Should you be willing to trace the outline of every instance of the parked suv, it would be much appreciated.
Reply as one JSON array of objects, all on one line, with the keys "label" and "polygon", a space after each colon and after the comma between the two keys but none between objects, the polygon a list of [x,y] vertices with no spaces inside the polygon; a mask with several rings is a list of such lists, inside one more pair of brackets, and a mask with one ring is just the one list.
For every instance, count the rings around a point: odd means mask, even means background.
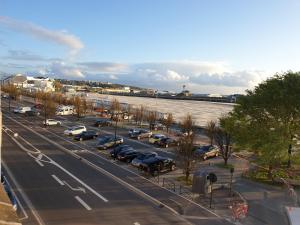
[{"label": "parked suv", "polygon": [[27,116],[39,116],[40,114],[41,113],[35,110],[31,110],[29,111],[25,111],[24,115]]},{"label": "parked suv", "polygon": [[75,135],[74,140],[80,141],[92,139],[96,138],[98,136],[96,132],[94,131],[83,131],[82,133]]},{"label": "parked suv", "polygon": [[117,155],[122,151],[124,151],[134,149],[130,146],[128,145],[124,145],[122,144],[118,146],[113,149],[110,153],[111,157],[113,158],[117,158]]},{"label": "parked suv", "polygon": [[144,163],[142,162],[150,158],[156,157],[158,154],[155,152],[149,152],[147,153],[142,153],[132,160],[131,164],[136,167],[140,167],[141,163]]},{"label": "parked suv", "polygon": [[130,150],[124,151],[122,151],[119,155],[118,153],[118,158],[121,162],[122,161],[129,163],[136,157],[141,154],[140,152],[133,149]]},{"label": "parked suv", "polygon": [[135,138],[139,140],[140,139],[145,138],[149,138],[152,134],[152,132],[144,129],[138,129],[140,130],[135,130],[131,133],[129,133],[129,135],[131,138]]},{"label": "parked suv", "polygon": [[72,127],[64,131],[65,136],[66,135],[69,135],[70,136],[79,134],[87,130],[85,126],[76,126]]},{"label": "parked suv", "polygon": [[217,157],[219,154],[219,150],[216,146],[210,145],[206,145],[208,146],[202,146],[195,150],[195,155],[202,158],[204,160],[205,160],[211,157]]},{"label": "parked suv", "polygon": [[111,126],[112,126],[112,121],[110,119],[106,118],[100,118],[102,119],[97,119],[94,125],[94,126],[98,127]]},{"label": "parked suv", "polygon": [[109,148],[114,147],[123,143],[123,138],[121,137],[116,137],[116,140],[114,136],[105,136],[100,138],[98,144],[97,143],[97,148],[100,150],[104,150]]},{"label": "parked suv", "polygon": [[175,139],[167,137],[160,139],[157,143],[160,147],[167,148],[173,146],[179,146],[179,142]]},{"label": "parked suv", "polygon": [[153,144],[157,144],[160,140],[166,137],[165,135],[161,134],[153,134],[149,139],[149,143]]},{"label": "parked suv", "polygon": [[157,156],[144,161],[142,162],[140,166],[141,169],[148,172],[153,175],[159,171],[159,172],[166,171],[171,171],[175,170],[176,166],[176,165],[173,159],[159,156]]}]

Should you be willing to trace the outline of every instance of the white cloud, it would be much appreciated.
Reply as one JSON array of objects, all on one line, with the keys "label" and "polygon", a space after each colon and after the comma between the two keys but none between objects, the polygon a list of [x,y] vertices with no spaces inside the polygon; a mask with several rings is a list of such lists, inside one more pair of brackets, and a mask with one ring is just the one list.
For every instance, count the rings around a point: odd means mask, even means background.
[{"label": "white cloud", "polygon": [[79,69],[75,67],[71,66],[67,66],[64,62],[53,62],[47,69],[47,73],[55,77],[59,78],[78,79],[80,78],[81,79],[85,78],[85,76],[83,72]]},{"label": "white cloud", "polygon": [[76,64],[81,67],[84,70],[89,72],[98,73],[111,73],[109,74],[115,73],[119,74],[122,73],[126,73],[128,70],[128,65],[119,63],[105,62],[81,62]]},{"label": "white cloud", "polygon": [[55,43],[66,47],[69,48],[71,54],[73,55],[77,53],[85,46],[83,44],[78,37],[65,31],[50,30],[41,26],[32,23],[16,20],[8,17],[0,16],[0,23],[16,31],[25,33],[35,37],[41,39]]}]

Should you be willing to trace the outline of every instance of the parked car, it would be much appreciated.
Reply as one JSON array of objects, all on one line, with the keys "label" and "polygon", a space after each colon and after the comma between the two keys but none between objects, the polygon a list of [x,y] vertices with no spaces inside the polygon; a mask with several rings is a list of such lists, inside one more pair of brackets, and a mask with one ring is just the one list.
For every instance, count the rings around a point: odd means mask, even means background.
[{"label": "parked car", "polygon": [[210,145],[205,145],[207,146],[202,146],[195,150],[194,154],[198,157],[200,157],[204,160],[205,160],[211,157],[217,157],[219,154],[219,150],[216,146]]},{"label": "parked car", "polygon": [[128,135],[132,138],[135,138],[139,140],[140,139],[145,138],[149,138],[152,134],[152,132],[144,129],[138,129],[140,130],[135,130],[131,133]]},{"label": "parked car", "polygon": [[151,125],[151,129],[156,130],[162,130],[166,129],[166,126],[161,123],[152,123]]},{"label": "parked car", "polygon": [[175,139],[167,137],[160,139],[157,143],[160,147],[167,148],[173,146],[179,146],[179,142]]},{"label": "parked car", "polygon": [[160,140],[166,137],[165,135],[161,134],[152,134],[150,138],[149,139],[149,143],[153,144],[157,144]]},{"label": "parked car", "polygon": [[139,132],[140,129],[132,128],[134,129],[129,129],[128,134],[130,136],[134,133]]},{"label": "parked car", "polygon": [[75,135],[74,140],[80,141],[92,139],[96,138],[99,135],[94,131],[83,131],[82,133]]},{"label": "parked car", "polygon": [[141,154],[140,152],[133,149],[132,150],[124,151],[122,151],[119,155],[118,153],[118,158],[121,162],[122,161],[129,163],[136,157]]},{"label": "parked car", "polygon": [[148,159],[151,158],[158,156],[159,155],[155,152],[149,152],[147,153],[142,153],[135,158],[131,161],[131,164],[136,167],[140,167],[141,163],[143,163],[143,161]]},{"label": "parked car", "polygon": [[64,132],[65,135],[69,135],[70,136],[79,134],[85,131],[87,131],[86,127],[84,126],[76,126],[69,128],[66,130]]},{"label": "parked car", "polygon": [[155,173],[160,172],[167,171],[171,171],[175,170],[176,166],[176,165],[173,159],[159,156],[156,156],[143,161],[144,162],[140,164],[140,168],[145,171],[149,172],[150,174],[155,175]]},{"label": "parked car", "polygon": [[61,121],[53,119],[46,119],[46,121],[43,121],[43,124],[49,126],[55,125],[60,126],[62,124]]},{"label": "parked car", "polygon": [[112,121],[110,119],[106,118],[100,118],[102,119],[97,119],[94,125],[94,126],[98,127],[111,126],[112,126]]},{"label": "parked car", "polygon": [[40,114],[41,113],[35,110],[31,110],[29,111],[25,111],[24,115],[27,116],[39,116]]},{"label": "parked car", "polygon": [[116,137],[116,140],[114,136],[105,136],[100,138],[98,144],[97,143],[97,148],[100,150],[105,150],[109,148],[114,147],[123,143],[123,138],[121,137]]},{"label": "parked car", "polygon": [[33,108],[38,109],[42,109],[43,107],[43,105],[41,104],[35,104],[33,107]]},{"label": "parked car", "polygon": [[111,157],[113,158],[117,158],[118,153],[122,151],[133,149],[131,146],[127,145],[120,144],[122,145],[119,145],[113,149],[110,153]]},{"label": "parked car", "polygon": [[18,113],[23,114],[27,111],[31,111],[31,107],[18,107],[14,109],[14,113]]}]

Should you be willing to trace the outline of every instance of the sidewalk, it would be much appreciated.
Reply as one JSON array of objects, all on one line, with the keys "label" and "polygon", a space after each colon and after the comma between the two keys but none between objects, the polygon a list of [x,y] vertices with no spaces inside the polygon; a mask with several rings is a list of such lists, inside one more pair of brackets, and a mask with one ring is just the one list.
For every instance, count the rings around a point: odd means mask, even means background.
[{"label": "sidewalk", "polygon": [[0,225],[10,224],[17,225],[21,225],[21,223],[20,223],[16,213],[13,209],[13,207],[1,183],[0,184]]}]

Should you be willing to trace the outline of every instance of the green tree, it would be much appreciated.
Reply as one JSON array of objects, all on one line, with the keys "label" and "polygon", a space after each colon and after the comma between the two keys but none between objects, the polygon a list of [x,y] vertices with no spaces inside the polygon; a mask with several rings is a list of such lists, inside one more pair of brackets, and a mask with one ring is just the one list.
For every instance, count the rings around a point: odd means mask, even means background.
[{"label": "green tree", "polygon": [[299,136],[300,132],[300,100],[299,96],[300,90],[300,72],[295,73],[290,71],[282,74],[277,74],[273,77],[268,79],[260,84],[252,91],[248,90],[246,95],[238,99],[238,102],[230,116],[235,121],[232,127],[235,141],[240,147],[247,148],[254,151],[257,155],[261,164],[268,166],[269,170],[269,176],[272,177],[272,170],[277,166],[287,161],[290,167],[290,162],[291,150],[295,143],[294,138]]}]

